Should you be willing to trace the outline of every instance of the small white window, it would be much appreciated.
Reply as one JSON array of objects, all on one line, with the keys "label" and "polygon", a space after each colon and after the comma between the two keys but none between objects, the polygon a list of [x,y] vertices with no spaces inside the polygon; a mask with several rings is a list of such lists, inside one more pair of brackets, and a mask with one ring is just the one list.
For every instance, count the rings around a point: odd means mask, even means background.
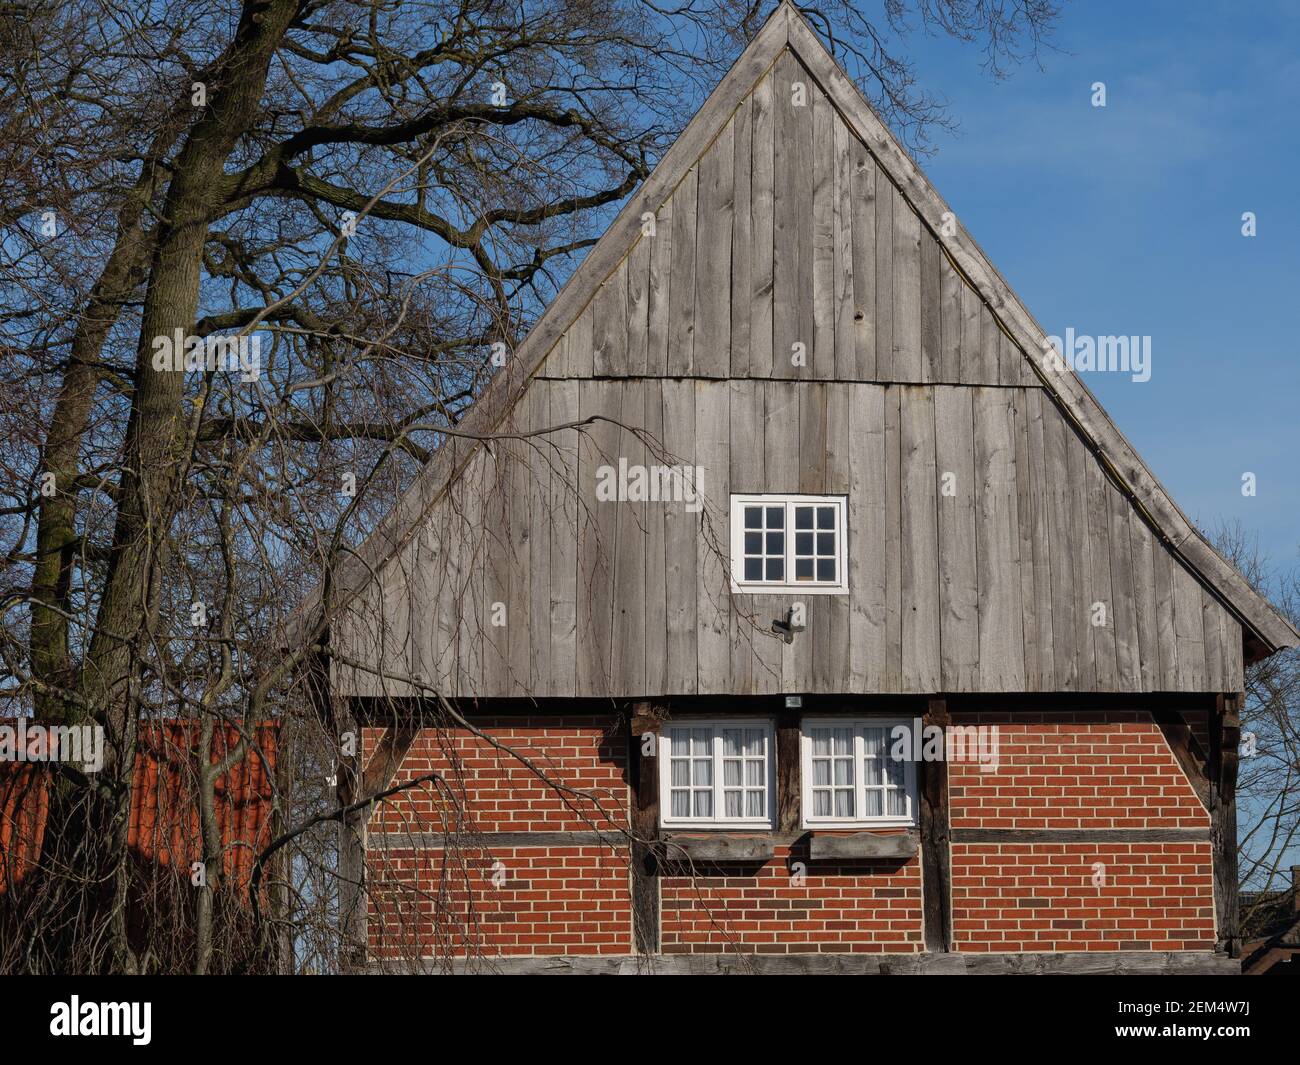
[{"label": "small white window", "polygon": [[661,823],[665,826],[716,827],[772,827],[774,811],[773,760],[774,746],[772,724],[767,720],[739,720],[711,721],[687,720],[666,725],[659,740]]},{"label": "small white window", "polygon": [[846,497],[837,496],[775,495],[732,495],[731,504],[732,591],[740,592],[795,592],[807,594],[843,594],[848,592],[847,559]]},{"label": "small white window", "polygon": [[802,806],[804,827],[815,828],[910,825],[915,824],[916,798],[915,762],[911,758],[895,759],[892,755],[895,745],[893,730],[900,725],[910,729],[912,723],[901,720],[828,718],[804,720],[802,728]]}]

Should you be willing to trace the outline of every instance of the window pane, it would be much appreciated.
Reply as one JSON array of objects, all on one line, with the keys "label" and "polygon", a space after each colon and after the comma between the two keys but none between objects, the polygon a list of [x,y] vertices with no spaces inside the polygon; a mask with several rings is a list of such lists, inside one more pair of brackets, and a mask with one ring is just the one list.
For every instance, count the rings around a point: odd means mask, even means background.
[{"label": "window pane", "polygon": [[711,818],[713,814],[713,796],[711,791],[693,791],[693,797],[694,807],[693,816],[703,818]]},{"label": "window pane", "polygon": [[747,529],[762,529],[762,508],[757,506],[746,506],[744,509],[744,527]]},{"label": "window pane", "polygon": [[890,816],[904,816],[906,813],[906,802],[905,793],[900,790],[892,790],[888,792],[888,812]]},{"label": "window pane", "polygon": [[689,784],[689,761],[686,759],[670,758],[671,778],[671,784],[674,786],[685,786]]},{"label": "window pane", "polygon": [[830,582],[835,580],[836,562],[834,558],[830,559],[822,558],[817,560],[817,565],[816,569],[818,581]]},{"label": "window pane", "polygon": [[819,506],[817,509],[817,529],[833,529],[835,526],[835,508],[830,506]]},{"label": "window pane", "polygon": [[813,773],[813,785],[824,786],[830,785],[831,781],[830,759],[814,759],[812,763]]},{"label": "window pane", "polygon": [[757,581],[762,579],[762,575],[763,563],[761,558],[747,558],[744,562],[744,579],[747,581]]},{"label": "window pane", "polygon": [[765,509],[767,514],[766,527],[769,529],[783,529],[785,525],[784,518],[784,506],[770,506]]},{"label": "window pane", "polygon": [[904,786],[904,776],[905,768],[904,763],[900,760],[896,760],[887,756],[884,763],[885,767],[887,780],[890,786],[896,787],[900,788]]},{"label": "window pane", "polygon": [[853,792],[850,790],[837,790],[835,793],[835,816],[845,818],[853,817]]},{"label": "window pane", "polygon": [[784,532],[770,532],[766,534],[766,545],[768,554],[784,554]]},{"label": "window pane", "polygon": [[812,732],[812,747],[814,756],[828,756],[831,752],[831,744],[832,730],[824,728],[814,728]]},{"label": "window pane", "polygon": [[798,532],[796,535],[795,550],[797,555],[813,555],[814,534],[810,533]]},{"label": "window pane", "polygon": [[762,550],[762,534],[757,532],[746,532],[744,536],[744,552],[747,554],[760,554]]},{"label": "window pane", "polygon": [[850,756],[853,752],[853,730],[848,728],[838,728],[834,730],[834,736],[835,754],[842,756]]},{"label": "window pane", "polygon": [[727,728],[722,731],[724,757],[735,757],[740,755],[742,751],[743,730]]},{"label": "window pane", "polygon": [[749,727],[745,732],[745,754],[752,758],[761,757],[764,752],[764,730]]},{"label": "window pane", "polygon": [[738,791],[726,791],[724,794],[724,809],[726,817],[740,817],[742,808],[742,792]]},{"label": "window pane", "polygon": [[821,790],[813,792],[814,810],[814,815],[818,817],[827,817],[831,816],[831,795],[830,791]]},{"label": "window pane", "polygon": [[784,561],[780,558],[768,558],[765,563],[766,571],[766,580],[771,581],[780,581],[784,579]]},{"label": "window pane", "polygon": [[705,759],[700,759],[692,761],[693,773],[693,782],[695,786],[700,787],[712,786],[712,764],[711,760]]},{"label": "window pane", "polygon": [[881,807],[881,792],[878,790],[868,790],[865,794],[866,808],[864,816],[870,817],[875,816],[881,816],[882,812]]},{"label": "window pane", "polygon": [[764,813],[764,793],[761,791],[750,790],[745,792],[746,798],[746,817],[761,817]]},{"label": "window pane", "polygon": [[845,785],[853,783],[852,770],[852,762],[844,759],[836,759],[834,762],[834,783],[838,785]]},{"label": "window pane", "polygon": [[811,530],[813,527],[813,516],[814,508],[810,506],[797,506],[795,509],[795,529],[807,529]]},{"label": "window pane", "polygon": [[835,555],[835,533],[830,533],[820,532],[816,535],[817,549],[817,554],[822,555]]},{"label": "window pane", "polygon": [[723,781],[724,787],[737,787],[741,785],[741,761],[737,759],[726,759],[723,763]]},{"label": "window pane", "polygon": [[799,581],[811,580],[813,576],[813,560],[809,558],[804,559],[796,558],[795,579]]},{"label": "window pane", "polygon": [[697,756],[712,755],[712,730],[707,728],[697,728],[691,730],[692,755]]},{"label": "window pane", "polygon": [[687,790],[681,790],[673,789],[671,792],[671,813],[674,818],[689,816],[690,810],[690,792]]}]

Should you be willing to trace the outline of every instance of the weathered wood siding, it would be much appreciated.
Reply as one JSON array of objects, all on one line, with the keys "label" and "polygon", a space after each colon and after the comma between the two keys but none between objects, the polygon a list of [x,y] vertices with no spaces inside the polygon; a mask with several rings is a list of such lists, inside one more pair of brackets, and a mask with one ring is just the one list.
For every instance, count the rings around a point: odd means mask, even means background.
[{"label": "weathered wood siding", "polygon": [[793,53],[786,50],[655,214],[652,235],[643,222],[643,235],[582,313],[570,334],[579,340],[548,356],[538,374],[548,378],[651,376],[1021,385],[1039,384],[1032,369],[959,274],[931,231],[946,220],[922,219],[874,160]]},{"label": "weathered wood siding", "polygon": [[[628,696],[725,692],[1231,691],[1242,683],[1240,624],[1162,546],[1042,389],[758,380],[642,379],[533,382],[510,427],[524,432],[597,415],[589,427],[480,448],[464,476],[414,539],[334,630],[337,647],[399,679],[413,673],[440,691],[461,696]],[[729,494],[762,491],[848,495],[850,593],[846,596],[732,595],[727,577]],[[601,502],[596,493],[598,468],[620,462],[697,467],[704,506],[694,513],[680,502]],[[405,684],[338,672],[340,690],[357,694],[408,694]],[[788,646],[769,631],[795,600],[806,603],[807,627]]]},{"label": "weathered wood siding", "polygon": [[[409,695],[404,677],[457,696],[636,696],[723,692],[1234,691],[1242,687],[1241,626],[1163,546],[1072,426],[1031,365],[934,236],[945,218],[922,218],[788,49],[765,72],[678,184],[539,367],[503,430],[535,431],[594,418],[586,427],[481,446],[418,533],[331,629],[334,648],[388,676],[335,667],[341,693]],[[848,497],[850,595],[805,597],[808,625],[787,645],[770,632],[798,596],[731,595],[727,569],[730,492],[842,493]],[[598,501],[595,471],[620,462],[700,467],[705,506],[698,514],[679,503]]]}]

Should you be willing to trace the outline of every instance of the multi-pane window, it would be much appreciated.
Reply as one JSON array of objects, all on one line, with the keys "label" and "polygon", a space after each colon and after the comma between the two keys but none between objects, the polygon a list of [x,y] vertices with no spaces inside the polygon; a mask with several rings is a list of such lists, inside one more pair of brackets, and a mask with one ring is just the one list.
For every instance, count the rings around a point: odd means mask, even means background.
[{"label": "multi-pane window", "polygon": [[807,827],[845,827],[868,824],[912,824],[915,819],[915,763],[908,758],[895,758],[894,753],[905,754],[911,751],[910,734],[902,744],[895,743],[895,726],[911,727],[910,723],[901,721],[832,719],[808,720],[803,723],[803,816]]},{"label": "multi-pane window", "polygon": [[724,826],[729,825],[772,826],[773,741],[770,722],[730,720],[715,722],[691,721],[671,724],[661,733],[659,751],[661,771],[661,814],[664,825]]},{"label": "multi-pane window", "polygon": [[796,591],[810,593],[842,593],[847,591],[847,544],[845,497],[754,495],[732,495],[732,583],[734,591]]}]

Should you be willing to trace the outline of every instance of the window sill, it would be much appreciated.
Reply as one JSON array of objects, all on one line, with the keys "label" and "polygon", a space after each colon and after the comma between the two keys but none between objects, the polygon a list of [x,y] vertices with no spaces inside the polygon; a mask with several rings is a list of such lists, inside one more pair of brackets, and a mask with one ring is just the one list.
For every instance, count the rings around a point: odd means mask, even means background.
[{"label": "window sill", "polygon": [[852,859],[909,859],[919,851],[919,834],[914,831],[885,833],[869,831],[860,831],[849,834],[834,834],[823,831],[814,831],[809,844],[810,859],[814,861]]},{"label": "window sill", "polygon": [[724,834],[716,831],[706,835],[694,835],[676,831],[665,835],[662,840],[666,845],[666,857],[670,862],[687,858],[694,860],[752,862],[767,861],[775,857],[775,843],[769,831],[747,834]]}]

